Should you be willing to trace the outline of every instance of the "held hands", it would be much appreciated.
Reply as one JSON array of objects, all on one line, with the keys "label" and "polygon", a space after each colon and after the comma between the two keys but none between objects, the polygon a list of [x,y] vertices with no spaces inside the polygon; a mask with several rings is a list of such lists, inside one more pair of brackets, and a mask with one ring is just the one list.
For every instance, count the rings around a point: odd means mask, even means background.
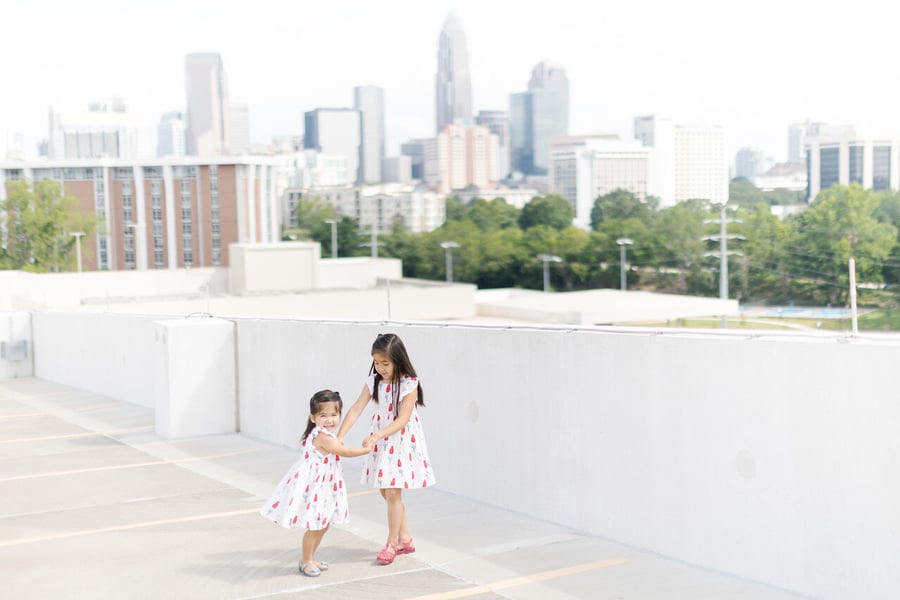
[{"label": "held hands", "polygon": [[362,444],[364,448],[372,450],[374,447],[378,439],[375,435],[370,435],[364,439]]}]

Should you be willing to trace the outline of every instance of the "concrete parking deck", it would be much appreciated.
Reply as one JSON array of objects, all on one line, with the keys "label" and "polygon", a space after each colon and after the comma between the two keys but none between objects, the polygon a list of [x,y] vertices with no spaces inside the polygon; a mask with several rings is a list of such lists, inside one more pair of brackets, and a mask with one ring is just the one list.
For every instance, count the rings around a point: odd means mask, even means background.
[{"label": "concrete parking deck", "polygon": [[263,443],[239,434],[168,440],[155,435],[153,410],[35,378],[0,381],[0,588],[3,598],[27,599],[76,598],[248,599],[252,598],[407,599],[505,598],[523,600],[586,598],[601,600],[661,600],[686,599],[797,600],[802,596],[700,568],[445,493],[438,487],[406,494],[407,508],[418,550],[382,567],[373,559],[385,539],[385,506],[378,493],[358,484],[359,459],[346,462],[345,473],[351,496],[351,524],[327,532],[319,554],[333,566],[319,578],[311,579],[297,573],[301,532],[285,530],[259,517],[258,507],[296,457],[292,450]]}]

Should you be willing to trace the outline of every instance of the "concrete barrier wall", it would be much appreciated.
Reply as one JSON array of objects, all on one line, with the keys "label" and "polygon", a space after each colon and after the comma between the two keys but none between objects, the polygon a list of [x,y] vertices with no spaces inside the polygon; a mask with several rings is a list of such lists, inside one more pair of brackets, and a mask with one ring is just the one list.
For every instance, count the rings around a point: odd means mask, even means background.
[{"label": "concrete barrier wall", "polygon": [[0,310],[0,379],[10,379],[24,377],[29,377],[33,375],[33,345],[31,321],[31,314],[23,311],[12,311],[8,312]]},{"label": "concrete barrier wall", "polygon": [[[309,396],[320,388],[338,389],[349,406],[362,386],[370,363],[369,348],[376,333],[392,331],[402,335],[425,387],[426,408],[421,411],[439,487],[445,490],[699,565],[824,599],[865,598],[869,600],[900,598],[900,581],[895,576],[900,554],[900,479],[894,475],[900,460],[900,408],[892,375],[900,359],[900,338],[852,339],[821,335],[800,336],[713,332],[656,332],[622,329],[605,330],[237,319],[239,429],[249,436],[294,447],[305,423]],[[116,334],[139,346],[149,322],[133,318],[87,328],[105,334],[77,338],[83,316],[34,315],[37,376],[90,389],[101,375],[121,382],[106,385],[112,396],[134,401],[136,387],[151,384],[132,367],[140,353],[129,354],[106,339]],[[93,354],[109,354],[104,372],[77,378],[70,374]],[[365,436],[370,410],[350,433],[347,442],[357,443]],[[80,339],[69,360],[43,343],[51,339],[64,348]],[[53,352],[55,369],[48,368],[43,351]]]},{"label": "concrete barrier wall", "polygon": [[0,272],[0,310],[31,310],[49,308],[66,309],[81,306],[84,302],[102,304],[106,298],[117,301],[154,296],[159,297],[210,293],[215,294],[227,291],[227,269],[197,268],[199,269],[123,271],[98,271],[78,273],[47,273],[37,274],[19,271]]},{"label": "concrete barrier wall", "polygon": [[369,289],[375,286],[379,280],[387,279],[398,280],[402,278],[402,260],[393,258],[349,257],[351,258],[324,259],[318,262],[318,288],[323,290],[332,289]]},{"label": "concrete barrier wall", "polygon": [[170,317],[73,313],[39,312],[32,314],[35,359],[34,364],[35,376],[143,406],[153,407],[156,394],[156,341],[155,322]]}]

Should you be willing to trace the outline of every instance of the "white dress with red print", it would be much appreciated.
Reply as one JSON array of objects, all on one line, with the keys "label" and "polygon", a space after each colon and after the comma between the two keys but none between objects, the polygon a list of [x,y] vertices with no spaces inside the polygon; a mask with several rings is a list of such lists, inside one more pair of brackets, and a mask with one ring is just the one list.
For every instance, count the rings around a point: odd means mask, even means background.
[{"label": "white dress with red print", "polygon": [[[390,488],[415,489],[435,485],[435,479],[429,458],[423,430],[417,411],[418,405],[414,407],[407,426],[390,436],[378,439],[372,453],[368,454],[361,480],[363,484],[369,484],[376,488]],[[372,400],[375,404],[369,435],[373,434],[390,424],[394,419],[394,396],[391,385],[383,381],[379,381],[378,402],[375,402],[374,392]],[[418,388],[418,379],[405,376],[400,379],[399,399],[414,391]],[[371,374],[367,382],[368,389],[372,393],[375,375]]]},{"label": "white dress with red print", "polygon": [[301,448],[302,456],[285,475],[269,499],[260,510],[262,516],[285,528],[297,527],[310,530],[321,530],[332,524],[342,524],[349,521],[348,499],[339,456],[321,453],[314,447],[313,442],[317,435],[328,435],[334,437],[333,433],[317,427],[309,435]]}]

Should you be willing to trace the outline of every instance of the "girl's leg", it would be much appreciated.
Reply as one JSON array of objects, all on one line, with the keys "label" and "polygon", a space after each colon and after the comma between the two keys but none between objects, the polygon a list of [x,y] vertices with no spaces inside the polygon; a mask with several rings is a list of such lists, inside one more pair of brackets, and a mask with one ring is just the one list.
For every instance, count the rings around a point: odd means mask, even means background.
[{"label": "girl's leg", "polygon": [[408,541],[411,537],[409,532],[404,505],[402,499],[402,490],[398,488],[389,488],[381,490],[382,495],[385,499],[387,503],[388,515],[388,541],[398,547],[401,541]]},{"label": "girl's leg", "polygon": [[[324,537],[324,535],[328,530],[330,528],[330,524],[318,532],[320,534],[314,542],[314,545],[312,549],[312,556],[314,557],[316,554],[319,546],[321,542]],[[315,560],[317,566],[321,566],[320,562]]]},{"label": "girl's leg", "polygon": [[302,542],[302,552],[301,565],[304,565],[312,561],[316,550],[318,547],[327,529],[328,528],[320,530],[307,530],[304,534]]}]

